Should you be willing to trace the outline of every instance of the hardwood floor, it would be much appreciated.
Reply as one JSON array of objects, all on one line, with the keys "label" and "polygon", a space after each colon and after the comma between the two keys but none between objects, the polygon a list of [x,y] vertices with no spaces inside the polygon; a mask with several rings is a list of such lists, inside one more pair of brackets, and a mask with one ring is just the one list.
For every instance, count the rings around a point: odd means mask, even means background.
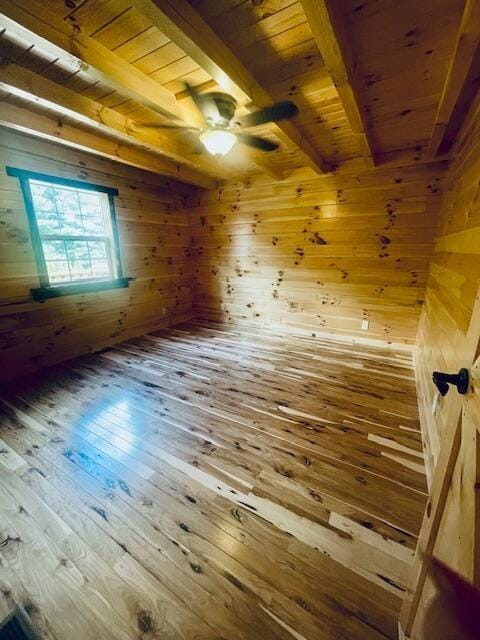
[{"label": "hardwood floor", "polygon": [[98,354],[85,356],[10,386],[2,393],[0,444],[0,614],[22,600],[46,638],[118,639],[251,640],[381,639],[397,637],[396,621],[427,495],[410,354],[266,331],[191,324],[132,340]]}]

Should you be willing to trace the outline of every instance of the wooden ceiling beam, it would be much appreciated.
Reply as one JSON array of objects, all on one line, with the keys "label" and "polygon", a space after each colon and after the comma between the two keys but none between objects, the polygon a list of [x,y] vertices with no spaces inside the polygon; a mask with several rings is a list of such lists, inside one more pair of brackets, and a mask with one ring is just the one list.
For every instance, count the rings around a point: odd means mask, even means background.
[{"label": "wooden ceiling beam", "polygon": [[[10,34],[32,44],[41,51],[60,60],[74,71],[87,72],[89,76],[110,86],[122,94],[159,113],[163,116],[201,127],[203,123],[196,110],[176,99],[175,95],[92,38],[83,34],[78,28],[66,21],[59,19],[57,15],[42,6],[41,11],[35,12],[34,3],[30,4],[27,8],[19,6],[12,0],[2,0],[0,19],[0,30],[4,29]],[[262,157],[252,152],[250,159],[263,171],[279,179],[281,174],[270,158]]]},{"label": "wooden ceiling beam", "polygon": [[339,3],[334,0],[300,0],[322,58],[337,90],[348,120],[359,145],[361,155],[369,166],[373,166],[375,161],[374,151],[360,103],[358,85],[355,75],[355,66],[344,25],[340,15]]},{"label": "wooden ceiling beam", "polygon": [[258,166],[265,173],[275,180],[281,181],[285,179],[286,173],[279,167],[275,165],[270,161],[269,154],[253,148],[242,145],[248,155],[248,158]]},{"label": "wooden ceiling beam", "polygon": [[[132,0],[132,5],[147,17],[166,35],[181,48],[224,89],[241,102],[251,101],[256,107],[262,108],[275,102],[275,98],[259,83],[245,66],[240,62],[235,54],[219,36],[190,5],[187,0]],[[307,164],[318,172],[324,173],[323,159],[291,121],[286,121],[275,124],[275,133],[282,140],[299,148],[303,155]]]},{"label": "wooden ceiling beam", "polygon": [[138,168],[173,178],[189,184],[193,184],[208,189],[216,188],[217,182],[183,165],[178,165],[159,156],[131,146],[64,123],[58,119],[45,116],[16,105],[5,102],[0,102],[0,125],[5,127],[92,153]]},{"label": "wooden ceiling beam", "polygon": [[119,138],[127,143],[142,147],[153,153],[159,154],[176,163],[186,164],[199,172],[203,172],[217,179],[229,177],[229,173],[213,158],[205,154],[201,156],[187,151],[183,141],[155,129],[143,128],[132,120],[118,112],[52,81],[17,64],[10,63],[0,67],[0,88],[33,105],[54,111],[61,117],[66,117],[87,125],[105,134]]},{"label": "wooden ceiling beam", "polygon": [[105,83],[126,96],[169,118],[183,120],[196,124],[187,110],[176,100],[174,95],[119,56],[92,38],[85,35],[70,22],[62,20],[58,15],[43,8],[41,12],[35,12],[35,3],[24,3],[21,7],[11,0],[2,0],[0,12],[0,29],[25,41],[66,64],[70,68],[88,73],[90,77]]},{"label": "wooden ceiling beam", "polygon": [[[212,180],[230,179],[239,177],[232,166],[222,163],[207,153],[199,154],[188,152],[182,140],[153,128],[145,127],[114,110],[58,84],[15,63],[9,63],[0,67],[0,90],[32,105],[55,112],[60,118],[65,117],[121,140],[128,144],[137,146],[164,157],[173,162],[169,175],[177,176],[177,163],[186,164],[194,170],[207,175],[203,176],[191,171],[191,183],[200,186],[212,185]],[[263,152],[247,149],[248,157],[266,173],[277,180],[282,180],[284,176],[283,172],[272,164]]]},{"label": "wooden ceiling beam", "polygon": [[452,56],[450,60],[446,77],[436,115],[429,146],[429,152],[432,157],[436,155],[441,144],[459,98],[471,72],[472,66],[480,51],[480,0],[467,0],[465,6],[459,30],[457,34]]}]

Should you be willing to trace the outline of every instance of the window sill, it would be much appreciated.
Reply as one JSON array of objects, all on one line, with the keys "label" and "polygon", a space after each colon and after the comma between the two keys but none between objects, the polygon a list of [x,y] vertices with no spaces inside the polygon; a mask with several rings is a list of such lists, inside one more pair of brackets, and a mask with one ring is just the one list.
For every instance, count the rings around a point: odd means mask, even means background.
[{"label": "window sill", "polygon": [[91,293],[105,290],[121,288],[127,288],[130,281],[134,278],[119,278],[115,279],[99,281],[76,283],[62,285],[42,287],[31,290],[33,298],[38,301],[42,301],[46,299],[69,295],[87,293]]}]

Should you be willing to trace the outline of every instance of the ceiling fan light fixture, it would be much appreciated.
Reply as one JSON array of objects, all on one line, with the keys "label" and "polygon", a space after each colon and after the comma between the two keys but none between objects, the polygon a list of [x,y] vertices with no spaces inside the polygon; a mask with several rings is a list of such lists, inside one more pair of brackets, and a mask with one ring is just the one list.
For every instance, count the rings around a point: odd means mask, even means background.
[{"label": "ceiling fan light fixture", "polygon": [[200,139],[210,154],[215,155],[223,156],[227,155],[237,141],[236,136],[230,132],[218,130],[212,130],[204,133],[200,136]]}]

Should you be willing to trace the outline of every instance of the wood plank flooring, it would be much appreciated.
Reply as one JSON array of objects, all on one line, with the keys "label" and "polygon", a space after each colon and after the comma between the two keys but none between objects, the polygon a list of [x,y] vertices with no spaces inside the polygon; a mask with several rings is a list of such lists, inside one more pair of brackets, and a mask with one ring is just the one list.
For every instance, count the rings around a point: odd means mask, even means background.
[{"label": "wood plank flooring", "polygon": [[101,353],[85,356],[4,388],[0,408],[0,614],[22,601],[45,638],[227,640],[332,640],[397,638],[396,621],[427,496],[410,353],[262,330],[193,323],[129,341]]}]

